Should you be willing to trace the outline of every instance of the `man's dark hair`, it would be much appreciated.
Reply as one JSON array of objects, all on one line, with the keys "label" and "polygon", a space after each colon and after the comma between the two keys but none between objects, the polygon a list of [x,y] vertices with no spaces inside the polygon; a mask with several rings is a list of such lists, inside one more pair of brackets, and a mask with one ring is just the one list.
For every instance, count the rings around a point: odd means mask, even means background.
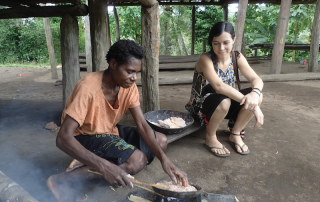
[{"label": "man's dark hair", "polygon": [[132,57],[137,59],[142,60],[144,56],[144,52],[141,46],[139,45],[135,42],[131,40],[119,40],[111,46],[106,56],[106,59],[108,63],[109,63],[112,58],[115,59],[119,66],[120,65],[125,64]]}]

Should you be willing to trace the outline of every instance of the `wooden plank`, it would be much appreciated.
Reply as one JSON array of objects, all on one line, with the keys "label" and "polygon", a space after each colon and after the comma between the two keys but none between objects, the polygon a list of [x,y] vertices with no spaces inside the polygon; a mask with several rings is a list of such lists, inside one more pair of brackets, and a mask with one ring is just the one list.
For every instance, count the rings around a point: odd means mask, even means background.
[{"label": "wooden plank", "polygon": [[105,58],[106,55],[110,47],[108,46],[107,41],[107,36],[106,29],[107,31],[106,18],[106,9],[107,5],[106,4],[107,2],[103,0],[88,0],[89,5],[90,25],[91,44],[92,48],[92,71],[94,72],[102,70],[106,68],[107,66],[107,62]]},{"label": "wooden plank", "polygon": [[141,11],[141,28],[142,26],[141,35],[142,42],[141,40],[142,47],[145,51],[145,57],[142,63],[142,72],[141,76],[142,84],[143,108],[144,112],[152,111],[160,109],[159,94],[158,78],[159,68],[159,60],[160,38],[160,33],[159,10],[159,5],[157,2],[154,6],[150,7],[142,6]]},{"label": "wooden plank", "polygon": [[66,14],[62,19],[60,24],[61,36],[61,51],[62,73],[63,99],[63,104],[65,104],[67,98],[69,97],[78,81],[80,78],[79,55],[78,51],[79,47],[78,40],[79,42],[79,30],[78,23],[76,17]]},{"label": "wooden plank", "polygon": [[224,17],[224,21],[228,21],[228,3],[227,3],[223,5],[223,11]]},{"label": "wooden plank", "polygon": [[234,49],[240,51],[241,51],[242,42],[244,34],[244,27],[245,23],[246,13],[248,2],[248,0],[243,0],[239,1],[237,17],[236,22],[236,27],[235,32],[236,40],[234,45]]},{"label": "wooden plank", "polygon": [[291,1],[293,0],[282,0],[281,3],[280,11],[277,25],[275,41],[274,44],[277,44],[273,48],[271,64],[270,70],[270,74],[280,74],[281,70],[282,61],[285,43],[288,24],[290,13]]},{"label": "wooden plank", "polygon": [[318,56],[319,50],[319,39],[320,21],[320,0],[317,0],[316,9],[315,11],[313,24],[312,31],[311,42],[310,51],[310,55],[308,67],[308,71],[311,72],[316,72],[318,69],[318,62],[319,54]]},{"label": "wooden plank", "polygon": [[194,69],[196,64],[196,62],[191,62],[193,63],[171,63],[163,64],[159,64],[159,69],[162,70],[172,70],[176,69],[174,70],[181,69]]},{"label": "wooden plank", "polygon": [[54,6],[32,7],[26,7],[16,8],[4,9],[0,9],[0,19],[25,18],[32,17],[61,17],[68,13],[73,16],[84,16],[88,14],[88,9],[86,5],[65,5],[63,6]]},{"label": "wooden plank", "polygon": [[52,79],[58,79],[58,75],[56,66],[56,62],[54,48],[52,36],[51,26],[50,25],[49,18],[43,18],[44,27],[45,31],[47,45],[49,56],[51,71]]}]

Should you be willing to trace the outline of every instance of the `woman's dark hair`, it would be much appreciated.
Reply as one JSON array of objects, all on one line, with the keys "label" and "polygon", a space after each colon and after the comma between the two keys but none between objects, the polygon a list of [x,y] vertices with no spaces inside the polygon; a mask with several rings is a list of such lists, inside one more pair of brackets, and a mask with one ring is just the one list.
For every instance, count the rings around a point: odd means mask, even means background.
[{"label": "woman's dark hair", "polygon": [[112,58],[116,60],[119,66],[120,65],[125,64],[131,57],[141,60],[144,56],[144,52],[141,46],[131,40],[119,40],[111,46],[106,56],[106,59],[108,63],[109,63]]},{"label": "woman's dark hair", "polygon": [[226,21],[222,22],[216,22],[210,30],[208,39],[208,43],[211,48],[210,54],[211,52],[211,58],[213,62],[215,70],[217,71],[218,69],[217,64],[217,60],[216,55],[213,50],[212,43],[213,38],[217,36],[219,36],[224,32],[228,32],[231,36],[231,37],[234,41],[235,35],[234,29],[232,24]]},{"label": "woman's dark hair", "polygon": [[212,45],[212,41],[214,37],[219,36],[224,32],[228,32],[231,36],[233,40],[235,38],[235,34],[233,26],[231,23],[225,21],[223,22],[218,22],[214,24],[209,33],[208,42],[209,46],[211,47],[211,51],[213,51]]}]

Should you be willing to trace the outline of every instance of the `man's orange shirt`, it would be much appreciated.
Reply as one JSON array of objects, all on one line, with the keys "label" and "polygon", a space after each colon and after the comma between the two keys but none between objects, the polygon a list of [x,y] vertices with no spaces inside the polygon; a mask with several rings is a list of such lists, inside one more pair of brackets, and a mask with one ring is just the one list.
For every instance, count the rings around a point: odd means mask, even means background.
[{"label": "man's orange shirt", "polygon": [[79,80],[72,93],[66,102],[65,108],[62,115],[62,123],[67,114],[76,121],[78,122],[79,126],[74,132],[74,136],[81,134],[85,135],[108,134],[119,135],[116,125],[121,119],[128,109],[140,106],[138,90],[136,84],[135,84],[129,88],[120,88],[117,99],[114,105],[115,109],[110,105],[102,91],[102,79],[104,71],[100,71],[87,74]]}]

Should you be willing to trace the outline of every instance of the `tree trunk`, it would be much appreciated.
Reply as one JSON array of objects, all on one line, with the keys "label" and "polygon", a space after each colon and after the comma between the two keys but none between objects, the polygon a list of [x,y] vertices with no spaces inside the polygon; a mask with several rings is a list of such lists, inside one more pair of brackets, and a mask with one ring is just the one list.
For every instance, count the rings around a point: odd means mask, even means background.
[{"label": "tree trunk", "polygon": [[318,57],[319,49],[319,38],[320,20],[320,0],[317,0],[316,9],[315,11],[313,24],[312,31],[312,35],[310,47],[310,55],[308,67],[308,71],[310,72],[314,72],[318,70],[318,61],[319,55]]},{"label": "tree trunk", "polygon": [[[92,72],[92,55],[91,44],[90,27],[90,22],[89,15],[87,16],[85,16],[85,44],[86,56],[86,60],[87,72]],[[88,0],[86,2],[86,4],[88,4]]]},{"label": "tree trunk", "polygon": [[195,17],[195,6],[193,6],[192,9],[192,31],[191,46],[191,55],[194,55],[194,50],[195,34],[195,22],[196,24]]},{"label": "tree trunk", "polygon": [[50,25],[49,18],[43,18],[44,27],[45,31],[47,46],[49,54],[49,57],[51,69],[52,79],[58,79],[58,75],[56,65],[56,61],[55,57],[53,41],[52,36],[51,26]]},{"label": "tree trunk", "polygon": [[120,34],[119,25],[119,21],[116,7],[114,5],[114,9],[112,10],[114,10],[114,14],[116,27],[116,41],[119,41],[120,39]]},{"label": "tree trunk", "polygon": [[182,33],[180,32],[179,36],[182,47],[182,49],[184,53],[184,55],[186,55],[187,57],[188,53],[184,40]]},{"label": "tree trunk", "polygon": [[142,85],[143,104],[143,108],[144,112],[152,111],[160,109],[159,96],[158,76],[159,70],[159,58],[160,36],[159,8],[159,4],[156,2],[152,7],[141,5],[141,19],[142,33],[141,40],[142,46],[145,51],[145,57],[142,63],[141,79]]},{"label": "tree trunk", "polygon": [[[295,23],[295,27],[294,40],[294,44],[296,44],[297,40],[298,25],[298,24],[297,20]],[[295,50],[293,50],[292,61],[295,62]]]},{"label": "tree trunk", "polygon": [[67,13],[62,19],[60,24],[61,36],[61,51],[62,71],[63,79],[62,77],[63,93],[63,105],[72,92],[75,86],[80,78],[79,55],[79,30],[78,23],[76,17],[71,16]]},{"label": "tree trunk", "polygon": [[236,28],[235,32],[236,36],[236,40],[234,45],[234,49],[240,51],[241,51],[242,40],[244,31],[245,20],[246,16],[246,12],[247,8],[248,0],[242,0],[240,1],[239,1],[237,17],[236,22]]},{"label": "tree trunk", "polygon": [[110,47],[109,46],[107,42],[107,16],[106,11],[107,5],[107,1],[101,0],[88,0],[89,4],[90,26],[91,41],[92,51],[92,71],[94,72],[103,70],[107,68],[107,62],[105,58],[106,55]]},{"label": "tree trunk", "polygon": [[276,45],[273,47],[270,74],[280,74],[281,70],[282,61],[285,43],[288,24],[290,13],[290,9],[292,0],[282,0],[281,3],[280,11],[277,25],[275,41],[274,44]]},{"label": "tree trunk", "polygon": [[107,38],[107,43],[109,48],[108,49],[111,47],[111,42],[110,27],[109,16],[108,11],[108,7],[107,5],[106,12],[106,26],[107,30],[106,28]]},{"label": "tree trunk", "polygon": [[168,32],[167,28],[168,24],[166,21],[166,24],[164,26],[165,31],[164,32],[164,39],[165,51],[165,55],[170,55],[169,46],[169,44],[167,36],[167,30]]}]

